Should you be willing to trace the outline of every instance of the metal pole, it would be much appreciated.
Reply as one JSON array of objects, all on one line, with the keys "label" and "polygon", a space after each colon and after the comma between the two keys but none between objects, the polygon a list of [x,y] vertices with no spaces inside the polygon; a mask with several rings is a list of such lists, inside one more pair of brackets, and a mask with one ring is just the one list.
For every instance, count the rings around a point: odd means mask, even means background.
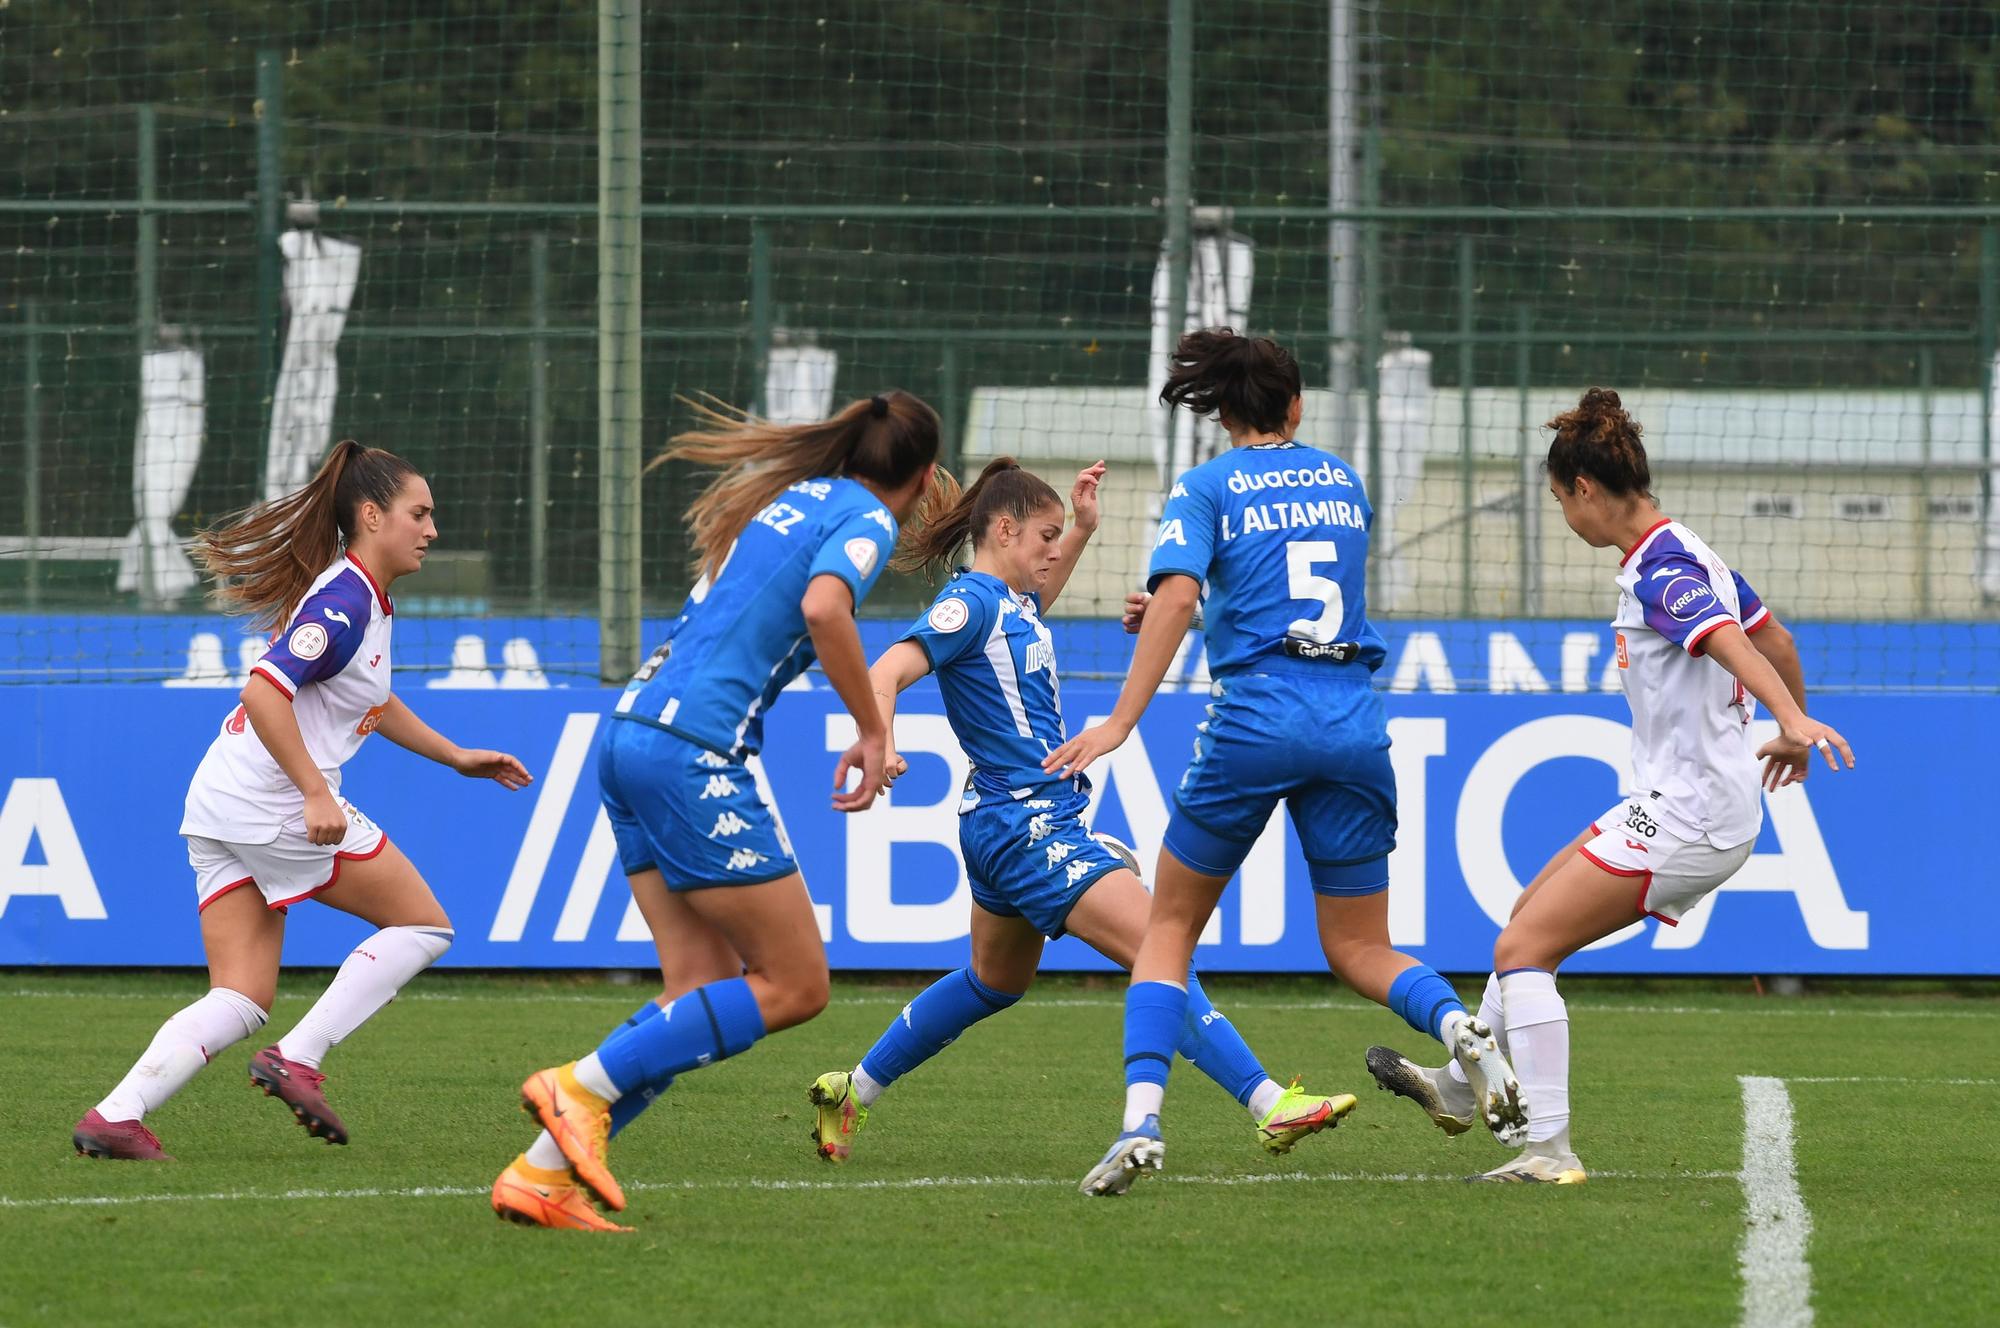
[{"label": "metal pole", "polygon": [[600,678],[610,683],[629,677],[638,666],[641,599],[640,477],[643,421],[641,315],[641,50],[642,32],[640,0],[598,0],[599,239],[599,586]]},{"label": "metal pole", "polygon": [[1532,458],[1530,415],[1530,393],[1532,309],[1523,304],[1517,310],[1516,374],[1517,390],[1518,466],[1520,487],[1520,508],[1518,516],[1518,539],[1522,558],[1520,578],[1520,612],[1525,616],[1537,616],[1540,610],[1539,515],[1538,486]]},{"label": "metal pole", "polygon": [[32,297],[22,298],[20,307],[26,325],[24,353],[24,408],[23,425],[24,469],[22,489],[22,519],[27,552],[26,577],[26,603],[29,608],[39,607],[41,597],[40,512],[41,500],[40,301]]},{"label": "metal pole", "polygon": [[1932,558],[1932,521],[1931,508],[1932,488],[1930,470],[1933,451],[1933,428],[1934,352],[1930,346],[1919,346],[1917,354],[1918,390],[1921,415],[1920,425],[1919,506],[1917,517],[1918,541],[1918,601],[1920,617],[1929,617],[1932,610],[1931,562]]},{"label": "metal pole", "polygon": [[548,592],[548,533],[550,416],[548,393],[548,348],[549,304],[548,235],[537,232],[530,239],[531,332],[529,343],[529,515],[530,601],[535,613],[545,612]]},{"label": "metal pole", "polygon": [[964,414],[960,404],[961,378],[960,351],[956,341],[947,340],[943,343],[940,368],[942,414],[940,443],[942,464],[955,471],[960,459],[960,427]]},{"label": "metal pole", "polygon": [[[1370,221],[1362,231],[1360,328],[1362,337],[1361,371],[1366,393],[1367,480],[1372,502],[1380,504],[1388,492],[1382,482],[1382,449],[1380,367],[1384,346],[1384,323],[1381,282],[1381,235],[1379,223]],[[1379,79],[1369,79],[1368,117],[1363,137],[1362,185],[1364,206],[1373,207],[1380,203],[1380,132]],[[1368,589],[1372,603],[1379,604],[1379,558],[1370,557],[1368,571]],[[1371,5],[1367,38],[1368,67],[1372,75],[1376,41],[1376,9]]]},{"label": "metal pole", "polygon": [[752,368],[753,378],[750,409],[753,414],[762,415],[770,404],[765,400],[774,325],[770,229],[768,223],[754,220],[751,225],[750,247]]},{"label": "metal pole", "polygon": [[154,347],[159,321],[158,279],[159,216],[154,207],[158,200],[157,114],[154,105],[142,104],[137,109],[139,213],[136,261],[137,349],[141,356]]},{"label": "metal pole", "polygon": [[1992,575],[1991,560],[2000,555],[1986,545],[1995,524],[1992,512],[1994,497],[1993,457],[1994,443],[1992,418],[1995,399],[1994,359],[1996,347],[1996,323],[2000,323],[2000,230],[1990,226],[1982,229],[1979,271],[1979,380],[1981,384],[1980,438],[1981,448],[1980,483],[1983,557],[1980,564],[1980,585],[1985,587]]},{"label": "metal pole", "polygon": [[1460,234],[1458,249],[1459,285],[1459,369],[1461,404],[1460,457],[1461,580],[1460,616],[1470,618],[1473,610],[1474,503],[1473,427],[1472,423],[1474,356],[1473,344],[1475,281],[1473,238],[1468,234]]},{"label": "metal pole", "polygon": [[[281,315],[282,259],[279,242],[284,212],[282,190],[283,65],[279,51],[262,49],[256,56],[257,185],[256,238],[257,268],[256,284],[257,382],[265,433],[268,437],[277,370]],[[268,477],[261,472],[268,463],[268,448],[264,448],[258,490],[261,496]]]},{"label": "metal pole", "polygon": [[[1335,452],[1350,456],[1355,428],[1357,300],[1357,229],[1352,221],[1331,222],[1328,232],[1330,373],[1329,382],[1335,405]],[[1357,88],[1353,0],[1329,0],[1330,59],[1329,86],[1329,207],[1336,210],[1352,208],[1356,202]]]},{"label": "metal pole", "polygon": [[[1169,51],[1167,101],[1167,146],[1165,168],[1166,237],[1168,266],[1167,319],[1167,345],[1170,356],[1185,328],[1191,258],[1193,49],[1192,0],[1169,0]],[[1170,408],[1150,402],[1152,409],[1168,410],[1167,436],[1169,453],[1168,480],[1172,481],[1174,423]]]}]

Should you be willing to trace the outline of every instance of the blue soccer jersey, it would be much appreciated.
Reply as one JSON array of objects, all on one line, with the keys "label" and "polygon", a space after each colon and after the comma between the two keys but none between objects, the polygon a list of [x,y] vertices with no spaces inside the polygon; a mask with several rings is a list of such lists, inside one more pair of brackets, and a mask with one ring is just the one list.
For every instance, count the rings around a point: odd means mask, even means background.
[{"label": "blue soccer jersey", "polygon": [[756,514],[734,543],[715,578],[703,577],[692,589],[667,638],[639,670],[616,705],[615,717],[653,724],[713,752],[739,759],[760,750],[763,716],[783,688],[807,669],[816,658],[800,604],[809,583],[821,574],[837,576],[849,586],[857,609],[874,585],[896,544],[899,529],[893,515],[867,488],[850,478],[828,477],[794,483]]},{"label": "blue soccer jersey", "polygon": [[1387,646],[1365,615],[1365,572],[1372,512],[1360,483],[1344,460],[1294,441],[1234,448],[1187,472],[1175,483],[1165,506],[1149,568],[1149,590],[1168,574],[1185,574],[1204,584],[1208,664],[1214,676],[1279,665],[1286,657],[1315,663],[1353,660],[1374,671],[1384,659]]},{"label": "blue soccer jersey", "polygon": [[924,650],[937,676],[952,730],[975,767],[972,786],[981,801],[1023,798],[1051,784],[1073,782],[1044,772],[1041,761],[1065,739],[1051,632],[1039,617],[1039,596],[1016,594],[998,578],[984,572],[962,571],[945,586],[928,611],[899,639],[914,641]]}]

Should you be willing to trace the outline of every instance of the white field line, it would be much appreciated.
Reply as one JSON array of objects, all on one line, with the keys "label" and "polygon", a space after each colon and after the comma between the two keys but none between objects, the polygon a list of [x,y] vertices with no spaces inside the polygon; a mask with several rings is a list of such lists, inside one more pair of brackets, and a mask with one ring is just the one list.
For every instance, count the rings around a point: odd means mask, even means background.
[{"label": "white field line", "polygon": [[1905,1077],[1901,1076],[1786,1076],[1784,1082],[1788,1084],[1891,1084],[1929,1086],[2000,1086],[2000,1079],[1984,1078]]},{"label": "white field line", "polygon": [[[1851,1010],[1834,1007],[1803,1007],[1756,1003],[1726,1007],[1617,1003],[1595,1004],[1586,997],[1569,999],[1573,1007],[1593,1013],[1644,1016],[1708,1016],[1742,1014],[1780,1017],[1980,1020],[2000,1021],[2000,1006],[1993,1011],[1924,1009]],[[601,994],[562,992],[540,994],[521,992],[459,993],[422,990],[400,993],[396,1000],[417,1002],[523,1004],[631,1004],[643,999],[649,987],[637,983],[630,988]],[[1236,994],[1223,1002],[1231,1009],[1346,1012],[1378,1011],[1383,1007],[1361,1000],[1272,1000]],[[170,1001],[182,993],[105,992],[42,988],[20,988],[0,992],[0,999],[80,999]],[[1031,994],[1021,1008],[1123,1009],[1123,997],[1038,999]],[[908,995],[835,996],[831,1005],[843,1007],[902,1006],[908,1003]],[[305,1001],[317,998],[317,993],[286,993],[279,994],[278,1001]]]},{"label": "white field line", "polygon": [[1747,1328],[1809,1328],[1813,1321],[1810,1268],[1806,1255],[1812,1223],[1800,1192],[1795,1169],[1792,1103],[1784,1079],[1740,1075],[1745,1121],[1741,1182],[1745,1205],[1745,1231],[1739,1254],[1742,1283],[1742,1324]]},{"label": "white field line", "polygon": [[[241,1190],[215,1192],[21,1198],[0,1196],[0,1210],[78,1207],[119,1207],[145,1204],[313,1201],[357,1199],[417,1199],[485,1197],[490,1187],[420,1186],[399,1188],[297,1189],[279,1191]],[[763,1192],[884,1191],[1021,1188],[1074,1188],[1077,1181],[1054,1177],[1002,1176],[936,1176],[872,1180],[729,1179],[626,1183],[627,1192],[759,1191]],[[1271,1173],[1233,1176],[1165,1175],[1158,1182],[1225,1188],[1260,1185],[1351,1183],[1420,1184],[1463,1183],[1468,1177],[1457,1173]],[[1736,1172],[1593,1172],[1593,1178],[1645,1181],[1737,1180]]]}]

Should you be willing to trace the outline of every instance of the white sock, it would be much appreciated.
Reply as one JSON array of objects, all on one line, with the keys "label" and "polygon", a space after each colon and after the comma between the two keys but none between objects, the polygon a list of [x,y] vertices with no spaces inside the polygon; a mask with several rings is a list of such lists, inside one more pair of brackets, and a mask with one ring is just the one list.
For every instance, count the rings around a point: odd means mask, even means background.
[{"label": "white sock", "polygon": [[1251,1094],[1247,1104],[1250,1115],[1254,1121],[1261,1122],[1283,1096],[1285,1090],[1273,1080],[1267,1077]]},{"label": "white sock", "polygon": [[292,1030],[277,1043],[280,1056],[317,1070],[326,1054],[387,1004],[404,985],[447,952],[454,934],[446,928],[391,926],[377,932],[352,950],[326,991]]},{"label": "white sock", "polygon": [[616,1102],[623,1095],[613,1082],[609,1074],[602,1065],[596,1051],[578,1061],[572,1073],[582,1086],[603,1099],[608,1103]]},{"label": "white sock", "polygon": [[850,1087],[857,1103],[863,1108],[872,1108],[887,1087],[875,1081],[858,1064],[850,1074]]},{"label": "white sock", "polygon": [[1164,1100],[1164,1085],[1145,1082],[1136,1082],[1128,1085],[1122,1129],[1126,1131],[1137,1129],[1147,1117],[1159,1114]]},{"label": "white sock", "polygon": [[[1503,1056],[1510,1056],[1500,981],[1496,974],[1489,974],[1478,1011],[1478,1019],[1492,1030]],[[1466,1074],[1454,1056],[1448,1063],[1447,1071],[1459,1084],[1470,1084]]]},{"label": "white sock", "polygon": [[528,1164],[544,1170],[557,1171],[568,1171],[571,1165],[560,1147],[547,1131],[543,1131],[526,1152],[525,1157]]},{"label": "white sock", "polygon": [[1569,1030],[1566,1006],[1556,987],[1554,974],[1529,968],[1508,974],[1501,982],[1508,1021],[1510,1059],[1527,1100],[1530,1143],[1545,1142],[1566,1131],[1569,1123]]},{"label": "white sock", "polygon": [[96,1109],[106,1121],[138,1120],[170,1099],[215,1055],[259,1030],[267,1020],[266,1012],[248,997],[228,988],[214,988],[195,1002],[174,1014],[164,1023],[136,1064]]}]

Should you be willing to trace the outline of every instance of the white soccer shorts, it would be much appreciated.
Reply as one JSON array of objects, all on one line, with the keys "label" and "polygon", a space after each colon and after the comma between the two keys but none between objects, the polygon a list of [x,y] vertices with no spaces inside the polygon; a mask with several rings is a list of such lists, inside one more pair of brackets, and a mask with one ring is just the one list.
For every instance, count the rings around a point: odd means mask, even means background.
[{"label": "white soccer shorts", "polygon": [[315,845],[305,837],[302,818],[285,826],[274,841],[262,844],[242,844],[195,835],[185,835],[190,863],[197,877],[198,907],[204,910],[219,897],[243,886],[253,885],[261,892],[268,908],[281,909],[306,899],[336,882],[343,861],[372,859],[388,842],[383,832],[360,810],[342,798],[337,799],[349,822],[346,836],[336,845]]},{"label": "white soccer shorts", "polygon": [[1723,849],[1703,840],[1681,840],[1650,816],[1639,801],[1625,799],[1591,824],[1593,835],[1578,851],[1603,870],[1637,882],[1639,910],[1669,925],[1676,925],[1685,912],[1736,873],[1754,852],[1754,840]]}]

